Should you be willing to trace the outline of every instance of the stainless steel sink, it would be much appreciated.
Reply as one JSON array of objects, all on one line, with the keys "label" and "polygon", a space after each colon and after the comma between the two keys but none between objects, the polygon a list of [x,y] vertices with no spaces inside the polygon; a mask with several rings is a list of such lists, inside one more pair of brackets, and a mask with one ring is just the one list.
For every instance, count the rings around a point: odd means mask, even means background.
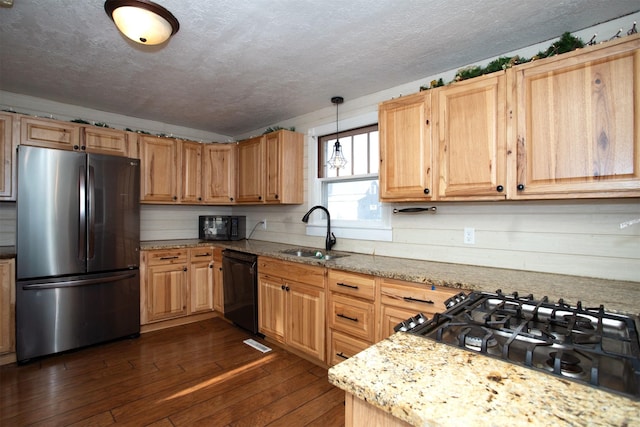
[{"label": "stainless steel sink", "polygon": [[281,253],[298,257],[316,258],[320,260],[330,260],[345,257],[349,255],[345,254],[340,254],[328,253],[325,251],[313,249],[305,248],[296,248],[292,249],[288,249],[281,251]]}]

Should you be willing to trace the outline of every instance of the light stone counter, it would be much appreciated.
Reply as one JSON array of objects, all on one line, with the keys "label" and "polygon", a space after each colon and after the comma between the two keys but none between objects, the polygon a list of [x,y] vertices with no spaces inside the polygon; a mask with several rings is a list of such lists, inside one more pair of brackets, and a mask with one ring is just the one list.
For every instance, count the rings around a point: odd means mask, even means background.
[{"label": "light stone counter", "polygon": [[620,281],[484,267],[369,255],[333,251],[334,254],[348,254],[348,256],[327,261],[304,257],[282,254],[283,250],[301,247],[284,244],[255,240],[202,242],[196,239],[186,240],[151,241],[141,242],[141,249],[155,249],[176,248],[215,245],[260,255],[314,265],[323,265],[330,268],[419,283],[423,283],[428,286],[435,285],[465,290],[492,292],[500,289],[505,293],[517,292],[523,295],[533,294],[535,298],[549,297],[550,301],[556,302],[562,297],[565,303],[575,306],[581,300],[584,307],[597,307],[602,304],[608,312],[625,314],[640,318],[640,282]]},{"label": "light stone counter", "polygon": [[414,426],[626,426],[640,426],[640,402],[548,374],[405,333],[397,333],[353,357],[329,369],[329,381],[336,386]]}]

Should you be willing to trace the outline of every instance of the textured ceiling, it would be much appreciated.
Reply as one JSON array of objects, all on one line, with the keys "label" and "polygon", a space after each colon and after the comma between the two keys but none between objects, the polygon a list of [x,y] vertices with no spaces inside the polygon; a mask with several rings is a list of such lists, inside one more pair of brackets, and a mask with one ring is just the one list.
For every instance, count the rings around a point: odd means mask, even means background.
[{"label": "textured ceiling", "polygon": [[0,8],[0,90],[22,94],[119,114],[235,136],[330,106],[330,97],[340,95],[349,100],[440,73],[556,37],[567,31],[575,31],[640,10],[639,0],[320,0],[156,0],[179,18],[180,30],[166,45],[151,47],[138,45],[121,36],[104,11],[102,0],[15,0],[12,8]]}]

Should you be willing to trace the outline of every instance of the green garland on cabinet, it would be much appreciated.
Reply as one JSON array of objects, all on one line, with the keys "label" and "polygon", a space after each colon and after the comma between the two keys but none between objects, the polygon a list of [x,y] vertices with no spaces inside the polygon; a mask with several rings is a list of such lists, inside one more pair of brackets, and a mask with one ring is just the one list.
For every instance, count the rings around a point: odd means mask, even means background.
[{"label": "green garland on cabinet", "polygon": [[[544,51],[540,51],[531,58],[523,58],[517,55],[512,57],[501,57],[489,63],[486,67],[474,66],[465,67],[458,70],[452,82],[461,81],[513,67],[514,65],[526,63],[535,60],[549,57],[572,51],[581,48],[586,45],[581,39],[574,36],[570,32],[565,32],[560,39],[552,44]],[[420,87],[420,91],[431,89],[445,85],[441,77],[440,79],[431,81],[429,85],[424,85]]]}]

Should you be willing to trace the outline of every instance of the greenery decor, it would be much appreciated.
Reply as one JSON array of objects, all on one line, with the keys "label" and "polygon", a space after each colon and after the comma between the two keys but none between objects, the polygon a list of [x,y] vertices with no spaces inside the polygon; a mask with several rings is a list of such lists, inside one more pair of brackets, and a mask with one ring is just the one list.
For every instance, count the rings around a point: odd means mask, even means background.
[{"label": "greenery decor", "polygon": [[[509,68],[515,65],[568,52],[584,47],[585,43],[580,39],[572,35],[566,31],[561,37],[544,51],[540,51],[536,55],[529,59],[518,56],[510,57],[501,57],[489,63],[486,67],[474,66],[466,67],[458,70],[453,81],[460,81],[469,79]],[[420,87],[420,91],[436,88],[444,85],[442,78],[430,81],[430,85],[424,85]]]},{"label": "greenery decor", "polygon": [[286,128],[279,126],[271,126],[273,127],[268,127],[263,133],[263,135],[266,134],[274,132],[280,130],[284,129],[286,130],[295,131],[295,127]]}]

